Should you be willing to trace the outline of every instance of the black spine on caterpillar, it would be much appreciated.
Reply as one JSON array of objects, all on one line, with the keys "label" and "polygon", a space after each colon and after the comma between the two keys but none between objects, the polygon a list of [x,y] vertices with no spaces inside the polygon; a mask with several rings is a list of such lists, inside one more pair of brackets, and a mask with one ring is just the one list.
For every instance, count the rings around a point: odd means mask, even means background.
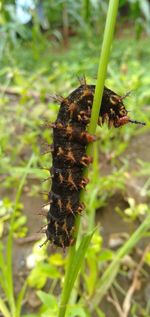
[{"label": "black spine on caterpillar", "polygon": [[[81,189],[85,187],[89,180],[83,177],[83,168],[92,162],[92,158],[86,155],[86,150],[87,144],[94,141],[95,137],[86,132],[86,129],[90,119],[94,93],[95,89],[95,85],[88,85],[84,83],[75,90],[66,98],[62,99],[57,119],[52,125],[53,129],[53,147],[52,154],[53,166],[51,170],[52,178],[52,182],[51,191],[49,195],[50,201],[50,208],[47,215],[48,222],[46,231],[47,239],[57,246],[63,247],[64,248],[73,244],[74,242],[73,235],[75,218],[77,214],[81,214],[84,206],[79,199]],[[128,112],[125,108],[123,101],[125,96],[121,97],[109,89],[104,86],[104,89],[99,119],[99,124],[103,124],[106,120],[109,126],[119,127],[129,122],[139,123],[141,122],[133,121],[128,117]]]}]

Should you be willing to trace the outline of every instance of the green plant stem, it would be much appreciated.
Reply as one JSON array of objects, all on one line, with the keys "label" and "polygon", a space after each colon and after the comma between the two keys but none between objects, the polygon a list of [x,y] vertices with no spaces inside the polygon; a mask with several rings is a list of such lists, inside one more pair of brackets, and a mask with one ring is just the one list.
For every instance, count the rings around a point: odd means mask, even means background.
[{"label": "green plant stem", "polygon": [[[99,116],[101,102],[102,98],[104,83],[106,75],[110,52],[113,36],[118,8],[119,0],[110,0],[109,5],[103,41],[101,53],[99,62],[98,73],[95,92],[92,110],[91,119],[88,130],[91,135],[95,133],[98,120]],[[70,282],[72,271],[72,266],[73,266],[76,254],[76,243],[70,249],[68,255],[68,260],[66,270],[65,278],[59,310],[58,317],[64,317],[66,312],[67,305],[71,294],[71,289],[68,290],[68,286]],[[80,220],[78,216],[77,218],[75,231],[76,233],[76,238],[79,234]],[[86,153],[91,154],[92,152],[92,145],[89,145]],[[81,201],[84,194],[81,192]]]},{"label": "green plant stem", "polygon": [[[109,59],[111,47],[114,31],[116,20],[118,8],[119,0],[110,0],[109,5],[107,16],[103,42],[102,47],[100,58],[99,62],[97,79],[94,97],[93,103],[92,110],[91,118],[88,130],[89,133],[93,134],[95,133],[98,120],[99,116],[101,102],[103,93],[103,89],[107,71],[107,67]],[[92,153],[92,145],[91,143],[88,147],[88,151],[87,151],[89,154]]]}]

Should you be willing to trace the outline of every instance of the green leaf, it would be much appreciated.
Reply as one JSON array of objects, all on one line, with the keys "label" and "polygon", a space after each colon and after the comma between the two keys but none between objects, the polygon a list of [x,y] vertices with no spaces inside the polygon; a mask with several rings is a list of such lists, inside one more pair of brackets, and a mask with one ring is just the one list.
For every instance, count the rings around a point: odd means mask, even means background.
[{"label": "green leaf", "polygon": [[26,280],[18,295],[16,302],[16,313],[18,317],[20,316],[22,306],[23,302],[23,300],[25,293],[27,285],[27,281]]},{"label": "green leaf", "polygon": [[2,312],[3,316],[4,317],[11,317],[11,315],[6,306],[3,300],[2,299],[1,297],[0,300],[0,312]]},{"label": "green leaf", "polygon": [[95,231],[95,228],[93,231],[83,236],[82,240],[77,250],[75,251],[73,248],[74,253],[72,254],[73,256],[71,257],[71,253],[69,259],[70,261],[67,268],[63,290],[62,297],[60,305],[59,314],[58,316],[61,317],[65,316],[66,306],[66,305],[68,302],[72,289],[78,274],[81,268],[84,258],[86,252],[88,248],[93,235]]},{"label": "green leaf", "polygon": [[27,218],[25,215],[20,216],[17,220],[16,218],[14,225],[13,226],[14,231],[18,230],[19,228],[23,226],[26,222]]},{"label": "green leaf", "polygon": [[112,259],[114,255],[115,254],[111,251],[107,249],[103,250],[100,252],[99,258],[98,256],[99,262],[100,262],[112,260]]},{"label": "green leaf", "polygon": [[58,307],[58,303],[56,299],[57,298],[53,296],[53,295],[45,293],[44,291],[37,291],[37,294],[40,299],[45,306],[49,309],[51,309],[51,311],[57,311]]},{"label": "green leaf", "polygon": [[76,250],[74,259],[72,263],[72,267],[70,271],[70,284],[69,286],[68,284],[68,289],[70,285],[70,292],[71,291],[75,281],[78,273],[81,268],[82,263],[84,259],[84,257],[88,248],[93,235],[95,231],[95,228],[91,233],[84,235],[80,244],[77,250]]},{"label": "green leaf", "polygon": [[72,306],[68,308],[66,313],[66,317],[72,317],[76,316],[81,317],[87,317],[87,315],[83,307],[82,307],[78,305],[72,305]]},{"label": "green leaf", "polygon": [[57,316],[55,311],[53,312],[52,313],[51,308],[48,309],[44,312],[40,314],[40,317],[56,317]]},{"label": "green leaf", "polygon": [[61,254],[60,253],[56,253],[50,256],[48,261],[50,261],[48,262],[56,266],[62,266],[64,264],[64,260]]},{"label": "green leaf", "polygon": [[28,284],[32,287],[41,288],[45,285],[47,278],[56,279],[60,278],[61,276],[59,272],[53,265],[46,263],[38,263],[34,269],[31,272],[28,278]]}]

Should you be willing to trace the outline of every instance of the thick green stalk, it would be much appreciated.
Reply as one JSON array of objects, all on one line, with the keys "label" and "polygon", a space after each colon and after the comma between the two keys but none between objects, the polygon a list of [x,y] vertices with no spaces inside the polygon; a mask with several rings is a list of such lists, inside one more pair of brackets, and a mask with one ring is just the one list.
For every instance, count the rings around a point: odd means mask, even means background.
[{"label": "thick green stalk", "polygon": [[[101,102],[102,98],[104,83],[106,75],[109,58],[112,42],[114,30],[115,26],[119,0],[110,0],[109,5],[103,41],[99,64],[97,80],[93,105],[92,109],[91,120],[88,131],[92,134],[95,133],[99,115]],[[76,244],[70,248],[68,255],[68,262],[67,264],[65,278],[59,310],[58,317],[65,317],[67,305],[71,294],[71,287],[68,293],[68,285],[70,285],[70,280],[72,277],[73,267],[76,255]],[[78,236],[79,230],[80,220],[78,216],[76,223],[76,237]],[[92,153],[92,146],[89,146],[87,150],[88,154]],[[81,193],[81,199],[83,197]]]},{"label": "thick green stalk", "polygon": [[[106,24],[104,33],[104,37],[102,47],[99,63],[98,69],[98,73],[96,85],[94,98],[90,123],[88,129],[89,133],[93,134],[95,133],[98,120],[99,116],[101,102],[103,93],[103,89],[107,71],[107,67],[109,59],[110,53],[113,37],[116,20],[118,8],[119,0],[110,0],[109,5],[107,16]],[[92,145],[91,145],[89,146],[88,147],[88,153],[91,153]]]}]

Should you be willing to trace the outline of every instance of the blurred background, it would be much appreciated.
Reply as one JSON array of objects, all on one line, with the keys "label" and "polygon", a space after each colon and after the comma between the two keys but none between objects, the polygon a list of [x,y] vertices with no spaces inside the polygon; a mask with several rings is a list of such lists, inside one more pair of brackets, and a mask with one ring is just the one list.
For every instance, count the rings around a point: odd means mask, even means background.
[{"label": "blurred background", "polygon": [[[0,193],[0,256],[3,257],[3,251],[11,231],[13,239],[13,271],[14,291],[16,297],[25,282],[28,290],[23,294],[20,301],[23,306],[23,311],[16,316],[36,317],[56,316],[57,304],[65,267],[65,255],[59,249],[52,251],[51,246],[47,245],[40,249],[39,245],[46,239],[40,229],[45,223],[45,218],[39,215],[42,206],[46,201],[46,195],[40,192],[50,191],[50,180],[43,182],[50,174],[41,167],[51,168],[51,157],[48,144],[52,144],[52,131],[47,124],[55,120],[60,106],[52,101],[51,96],[56,94],[66,96],[79,85],[78,77],[86,76],[88,84],[94,84],[96,80],[98,63],[108,5],[108,1],[104,0],[50,0],[25,0],[0,0],[0,7]],[[95,175],[91,167],[88,177],[92,180],[87,189],[86,201],[87,205],[87,214],[82,217],[83,233],[87,229],[88,216],[91,224],[99,224],[90,249],[86,257],[87,275],[83,271],[78,301],[68,313],[68,317],[80,316],[84,317],[88,316],[113,317],[120,316],[114,304],[108,295],[104,298],[100,306],[91,312],[90,304],[95,293],[97,280],[103,269],[114,256],[118,247],[122,246],[149,212],[150,192],[150,167],[149,163],[150,153],[150,46],[150,0],[120,0],[116,29],[109,63],[106,81],[106,86],[121,95],[131,90],[131,95],[124,100],[131,119],[146,122],[146,126],[142,126],[130,124],[118,129],[110,129],[106,126],[97,129],[97,134],[100,138],[94,148]],[[133,272],[150,240],[144,238],[134,251],[124,262],[115,282],[115,290],[120,306],[131,284]],[[143,273],[138,291],[133,298],[131,304],[130,316],[146,317],[150,316],[150,251],[143,261]],[[0,297],[7,301],[9,297],[1,280]],[[4,263],[0,262],[0,272],[4,272]],[[47,297],[46,290],[52,294]],[[113,291],[110,297],[114,299]],[[6,316],[3,311],[0,316]]]}]

